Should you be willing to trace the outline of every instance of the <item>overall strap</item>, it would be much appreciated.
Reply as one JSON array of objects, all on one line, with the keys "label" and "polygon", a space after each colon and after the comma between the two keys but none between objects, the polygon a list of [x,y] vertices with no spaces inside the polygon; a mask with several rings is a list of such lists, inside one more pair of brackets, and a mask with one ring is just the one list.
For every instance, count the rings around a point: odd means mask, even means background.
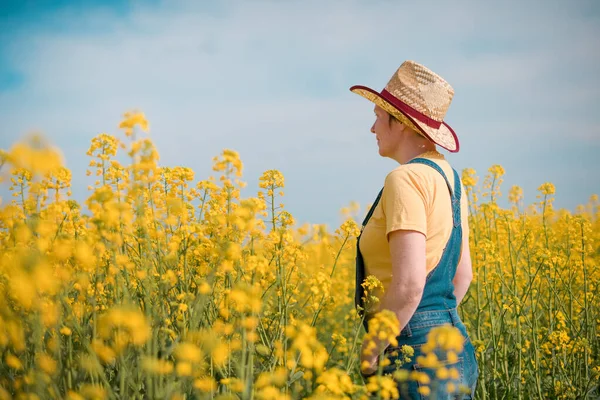
[{"label": "overall strap", "polygon": [[373,204],[369,210],[367,214],[362,223],[361,232],[367,224],[380,200],[381,196],[382,196],[383,188],[382,188],[378,194]]},{"label": "overall strap", "polygon": [[382,196],[383,188],[382,188],[376,198],[363,221],[360,233],[357,238],[356,245],[356,257],[355,261],[356,265],[355,286],[355,293],[354,300],[359,316],[363,317],[363,326],[368,333],[368,324],[363,314],[364,306],[362,299],[364,294],[364,289],[362,285],[365,279],[365,267],[364,260],[360,251],[360,245],[359,245],[361,236],[364,229],[372,215]]},{"label": "overall strap", "polygon": [[448,188],[450,192],[452,205],[453,219],[454,227],[459,227],[461,223],[461,209],[460,205],[462,193],[461,188],[460,179],[456,170],[452,169],[454,177],[454,187],[451,186],[449,180],[444,172],[438,164],[428,159],[422,158],[416,158],[408,162],[408,164],[423,164],[428,166],[432,168],[441,174],[445,181]]}]

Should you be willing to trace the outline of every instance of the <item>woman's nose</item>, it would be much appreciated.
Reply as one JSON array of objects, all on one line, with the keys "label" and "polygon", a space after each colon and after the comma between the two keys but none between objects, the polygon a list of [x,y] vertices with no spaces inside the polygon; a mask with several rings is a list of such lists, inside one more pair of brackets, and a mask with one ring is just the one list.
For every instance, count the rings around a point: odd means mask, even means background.
[{"label": "woman's nose", "polygon": [[374,124],[373,124],[370,130],[372,134],[373,133],[374,134],[375,133]]}]

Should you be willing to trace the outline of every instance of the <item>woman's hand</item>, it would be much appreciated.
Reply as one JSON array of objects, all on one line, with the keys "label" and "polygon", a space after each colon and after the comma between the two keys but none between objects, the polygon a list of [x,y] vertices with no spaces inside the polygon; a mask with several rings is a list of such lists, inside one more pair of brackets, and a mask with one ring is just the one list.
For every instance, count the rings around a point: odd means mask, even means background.
[{"label": "woman's hand", "polygon": [[374,374],[377,370],[378,366],[378,352],[373,349],[371,350],[365,350],[371,348],[370,343],[373,340],[367,337],[363,340],[360,355],[361,360],[360,367],[361,373],[366,376]]},{"label": "woman's hand", "polygon": [[454,287],[454,294],[456,298],[457,306],[461,303],[468,290],[473,278],[472,263],[470,255],[469,238],[469,231],[467,225],[466,230],[463,226],[463,235],[461,255],[453,281]]}]

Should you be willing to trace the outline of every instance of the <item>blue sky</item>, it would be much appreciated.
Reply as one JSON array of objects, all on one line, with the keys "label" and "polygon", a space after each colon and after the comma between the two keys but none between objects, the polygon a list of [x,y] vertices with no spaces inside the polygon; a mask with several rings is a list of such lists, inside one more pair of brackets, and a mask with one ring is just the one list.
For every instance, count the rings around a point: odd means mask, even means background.
[{"label": "blue sky", "polygon": [[80,201],[87,195],[86,152],[92,137],[102,132],[119,133],[116,127],[124,111],[139,108],[147,114],[163,165],[185,165],[194,169],[199,180],[211,174],[211,158],[227,147],[239,151],[245,165],[244,178],[248,183],[247,196],[256,190],[258,178],[265,169],[280,169],[286,177],[285,207],[301,222],[339,224],[339,209],[354,200],[364,206],[372,201],[395,162],[378,156],[374,137],[369,132],[373,116],[371,104],[347,90],[353,84],[364,84],[380,90],[404,59],[419,61],[445,77],[456,91],[446,120],[460,136],[461,152],[447,156],[456,169],[475,168],[481,178],[493,163],[505,166],[504,198],[512,184],[524,187],[526,204],[535,200],[537,186],[550,180],[557,186],[556,206],[572,209],[600,191],[600,7],[598,1],[383,1],[241,0],[215,1],[34,1],[0,0],[0,148],[7,148],[30,131],[42,131],[61,149],[73,173],[74,195]]}]

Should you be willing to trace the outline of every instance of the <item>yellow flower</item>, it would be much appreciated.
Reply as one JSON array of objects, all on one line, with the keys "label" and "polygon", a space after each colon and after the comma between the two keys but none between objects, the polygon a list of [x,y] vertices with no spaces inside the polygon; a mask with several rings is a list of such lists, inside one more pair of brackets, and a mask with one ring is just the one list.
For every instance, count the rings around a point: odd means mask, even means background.
[{"label": "yellow flower", "polygon": [[35,285],[31,277],[24,273],[19,271],[14,273],[9,282],[11,291],[11,295],[24,309],[29,310],[37,303],[37,293],[35,289]]},{"label": "yellow flower", "polygon": [[449,374],[448,370],[444,367],[440,367],[442,368],[437,369],[436,374],[437,379],[444,380],[448,379],[449,375]]},{"label": "yellow flower", "polygon": [[422,352],[427,353],[431,352],[436,349],[440,349],[446,351],[454,351],[458,353],[462,352],[464,339],[460,331],[455,327],[447,324],[445,325],[433,328],[428,335],[426,344],[422,348]]},{"label": "yellow flower", "polygon": [[211,356],[216,365],[220,365],[224,364],[227,359],[229,355],[227,346],[224,344],[218,344],[214,349],[211,354]]},{"label": "yellow flower", "polygon": [[335,368],[324,371],[317,379],[317,381],[320,385],[318,390],[341,396],[353,393],[355,390],[354,386],[350,377],[346,372]]},{"label": "yellow flower", "polygon": [[192,367],[190,363],[188,362],[178,362],[176,366],[176,371],[179,376],[191,376],[192,372]]},{"label": "yellow flower", "polygon": [[225,171],[227,175],[234,173],[239,178],[242,174],[243,166],[240,159],[239,154],[235,150],[225,149],[222,153],[220,158],[216,156],[213,160],[213,171]]},{"label": "yellow flower", "polygon": [[205,295],[211,292],[211,288],[209,284],[206,281],[202,281],[199,288],[199,293]]},{"label": "yellow flower", "polygon": [[88,384],[84,384],[81,388],[79,393],[87,399],[93,400],[97,400],[106,399],[107,395],[106,390],[102,386],[98,385]]},{"label": "yellow flower", "polygon": [[326,348],[316,339],[316,329],[306,324],[302,324],[294,334],[294,339],[291,347],[299,353],[300,361],[300,365],[306,368],[318,370],[319,371],[323,369],[328,358],[328,354]]},{"label": "yellow flower", "polygon": [[17,370],[21,370],[23,369],[23,365],[21,361],[15,356],[9,353],[5,356],[5,361],[8,366],[13,369]]},{"label": "yellow flower", "polygon": [[471,168],[467,168],[463,170],[462,175],[462,182],[465,187],[468,188],[475,186],[477,182],[477,179],[475,175],[475,171]]},{"label": "yellow flower", "polygon": [[96,376],[104,372],[103,366],[100,363],[97,357],[90,354],[81,354],[79,357],[79,364],[83,370],[92,376]]},{"label": "yellow flower", "polygon": [[394,371],[392,375],[394,379],[395,380],[399,382],[404,382],[408,380],[410,375],[409,371],[408,371],[404,369],[401,369]]},{"label": "yellow flower", "polygon": [[490,172],[495,179],[499,179],[501,177],[505,174],[505,172],[504,168],[500,165],[492,165],[494,166],[490,167],[488,171]]},{"label": "yellow flower", "polygon": [[458,369],[454,368],[450,368],[449,370],[449,374],[450,378],[454,380],[458,380],[460,377],[460,375]]},{"label": "yellow flower", "polygon": [[114,362],[116,358],[116,354],[114,350],[110,347],[105,345],[101,340],[95,339],[92,342],[92,348],[100,360],[105,364],[109,364]]},{"label": "yellow flower", "polygon": [[[144,314],[140,311],[115,308],[102,315],[98,323],[98,331],[100,336],[105,339],[110,338],[114,328],[123,329],[127,332],[132,344],[137,345],[141,345],[145,343],[150,336],[150,328]],[[124,339],[122,335],[120,339]]]},{"label": "yellow flower", "polygon": [[52,358],[46,354],[43,353],[38,356],[37,362],[41,369],[49,375],[53,375],[56,371],[57,366],[57,362]]},{"label": "yellow flower", "polygon": [[194,363],[199,363],[202,359],[202,353],[200,349],[195,344],[187,342],[183,342],[176,347],[174,354],[177,359],[183,361],[188,361]]},{"label": "yellow flower", "polygon": [[169,374],[173,371],[174,367],[172,362],[163,359],[159,359],[144,357],[142,360],[142,367],[147,373],[159,375],[164,375]]},{"label": "yellow flower", "polygon": [[548,182],[543,184],[537,189],[544,195],[551,195],[555,194],[555,186],[551,183]]},{"label": "yellow flower", "polygon": [[[413,381],[419,382],[420,384],[425,385],[430,384],[431,380],[428,374],[424,372],[418,371],[411,371],[409,375],[409,379]],[[429,368],[425,366],[424,366],[422,367]]]},{"label": "yellow flower", "polygon": [[126,136],[130,136],[133,134],[133,130],[137,125],[143,132],[148,132],[149,126],[144,114],[140,112],[128,112],[124,114],[124,118],[120,124],[119,123],[119,128],[124,128]]},{"label": "yellow flower", "polygon": [[447,354],[447,360],[449,364],[454,364],[458,362],[458,358],[457,354],[453,351],[448,351]]},{"label": "yellow flower", "polygon": [[[369,321],[369,333],[365,336],[365,340],[369,340],[376,337],[380,341],[388,341],[391,346],[397,346],[397,337],[400,332],[400,325],[398,320],[396,314],[389,310],[382,310],[374,315]],[[378,352],[381,349],[377,349]]]},{"label": "yellow flower", "polygon": [[374,375],[376,376],[369,377],[366,385],[368,392],[373,393],[377,393],[381,398],[386,399],[394,399],[399,398],[399,395],[396,383],[390,376],[382,376]]},{"label": "yellow flower", "polygon": [[63,164],[62,156],[57,149],[53,148],[41,135],[36,134],[27,137],[22,141],[14,145],[6,157],[8,161],[16,168],[21,168],[33,174],[45,175],[59,168]]},{"label": "yellow flower", "polygon": [[346,236],[351,237],[355,237],[359,235],[360,231],[360,229],[357,224],[353,219],[349,219],[343,223],[338,230],[338,232],[343,234]]},{"label": "yellow flower", "polygon": [[262,175],[259,180],[259,188],[274,190],[278,188],[283,188],[285,185],[283,176],[280,171],[276,170],[266,170]]},{"label": "yellow flower", "polygon": [[514,185],[516,186],[512,186],[509,192],[509,201],[515,205],[519,203],[519,202],[523,197],[523,190],[521,187]]},{"label": "yellow flower", "polygon": [[217,387],[217,385],[213,377],[205,377],[204,378],[196,379],[193,384],[194,388],[204,392],[212,392],[216,391]]},{"label": "yellow flower", "polygon": [[232,378],[227,378],[221,379],[221,384],[226,385],[234,392],[241,393],[244,389],[244,383],[239,379],[234,377]]},{"label": "yellow flower", "polygon": [[85,400],[85,398],[76,392],[70,390],[70,391],[67,392],[67,400]]}]

